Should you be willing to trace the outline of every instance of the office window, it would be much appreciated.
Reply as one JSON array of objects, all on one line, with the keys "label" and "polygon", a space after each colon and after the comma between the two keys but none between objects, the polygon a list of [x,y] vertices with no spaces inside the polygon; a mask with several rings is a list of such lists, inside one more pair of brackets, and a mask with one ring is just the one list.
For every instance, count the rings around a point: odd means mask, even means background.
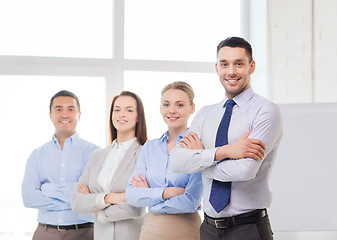
[{"label": "office window", "polygon": [[0,126],[1,137],[0,140],[2,166],[0,170],[1,193],[0,206],[1,217],[0,221],[0,239],[12,240],[23,239],[31,239],[31,235],[37,225],[37,209],[32,209],[24,208],[21,196],[21,187],[26,161],[32,151],[52,138],[54,131],[54,127],[49,117],[49,102],[51,97],[57,92],[64,89],[72,91],[78,96],[81,106],[81,117],[77,129],[80,136],[100,146],[105,146],[105,97],[103,93],[105,92],[105,79],[96,77],[63,77],[41,76],[0,76],[0,89],[2,89],[0,96],[0,107],[1,111]]},{"label": "office window", "polygon": [[78,127],[78,132],[82,137],[103,147],[107,142],[107,113],[112,97],[123,89],[137,92],[144,102],[150,138],[159,137],[167,128],[159,111],[161,89],[169,82],[180,80],[190,83],[194,89],[196,96],[195,101],[197,111],[205,104],[221,101],[224,93],[217,77],[211,66],[215,61],[215,46],[227,36],[241,35],[241,1],[217,0],[204,1],[180,0],[165,1],[143,0],[99,0],[95,1],[83,0],[13,0],[0,2],[0,88],[3,92],[0,96],[0,106],[2,110],[0,121],[0,131],[4,137],[0,140],[4,150],[1,160],[6,163],[0,172],[0,180],[4,183],[0,203],[0,210],[6,218],[0,219],[0,240],[29,240],[36,227],[36,209],[24,208],[21,199],[21,183],[27,158],[32,150],[51,139],[54,129],[48,114],[49,98],[60,89],[68,89],[78,94],[82,107],[82,115]]},{"label": "office window", "polygon": [[112,58],[112,19],[113,1],[109,0],[97,0],[95,1],[83,0],[11,0],[9,1],[0,1],[0,30],[1,34],[0,43],[0,55],[39,56],[62,57],[89,58]]},{"label": "office window", "polygon": [[241,36],[241,1],[223,0],[196,1],[190,0],[168,0],[164,1],[150,0],[125,0],[125,58],[130,59],[164,60],[181,61],[214,62],[216,54],[214,48],[222,40],[232,35]]},{"label": "office window", "polygon": [[[191,85],[195,93],[196,112],[205,105],[218,102],[224,98],[224,91],[216,73],[192,73],[170,72],[149,72],[127,71],[125,74],[124,86],[125,90],[133,91],[139,95],[143,102],[145,110],[148,129],[148,138],[158,138],[167,130],[167,126],[164,122],[160,113],[160,107],[161,91],[164,86],[175,81],[185,81]],[[190,117],[189,124],[190,126],[191,121],[195,114]]]}]

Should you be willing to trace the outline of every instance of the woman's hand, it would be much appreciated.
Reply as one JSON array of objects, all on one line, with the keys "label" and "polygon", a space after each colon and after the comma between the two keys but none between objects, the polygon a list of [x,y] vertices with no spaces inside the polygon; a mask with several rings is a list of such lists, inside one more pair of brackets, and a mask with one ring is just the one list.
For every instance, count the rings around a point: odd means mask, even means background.
[{"label": "woman's hand", "polygon": [[118,204],[124,202],[126,202],[126,199],[125,192],[118,193],[112,192],[107,194],[106,194],[104,198],[105,204]]},{"label": "woman's hand", "polygon": [[133,177],[132,179],[134,180],[131,180],[131,184],[135,187],[140,187],[149,188],[149,185],[145,177],[144,177],[140,174],[138,174],[138,177]]},{"label": "woman's hand", "polygon": [[89,194],[90,192],[89,187],[85,184],[79,184],[78,187],[79,192],[83,194]]}]

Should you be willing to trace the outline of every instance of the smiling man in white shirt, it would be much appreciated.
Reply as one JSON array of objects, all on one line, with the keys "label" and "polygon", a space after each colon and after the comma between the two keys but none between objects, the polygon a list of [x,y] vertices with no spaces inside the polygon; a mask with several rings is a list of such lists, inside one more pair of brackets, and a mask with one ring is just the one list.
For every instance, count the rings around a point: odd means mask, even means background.
[{"label": "smiling man in white shirt", "polygon": [[[221,83],[225,90],[225,97],[217,104],[206,106],[199,111],[193,120],[189,133],[181,140],[180,145],[175,147],[170,156],[170,163],[174,171],[189,173],[202,171],[204,188],[203,199],[203,210],[205,214],[205,218],[200,230],[201,240],[222,239],[230,240],[241,239],[249,240],[258,239],[273,239],[271,227],[266,209],[271,204],[271,194],[268,185],[268,181],[282,135],[282,122],[280,113],[277,105],[254,93],[250,85],[251,74],[255,71],[255,62],[252,56],[252,49],[249,43],[241,37],[231,37],[222,41],[217,48],[217,61],[215,68]],[[217,144],[221,138],[226,138],[225,143]],[[222,124],[226,125],[224,132]]]}]

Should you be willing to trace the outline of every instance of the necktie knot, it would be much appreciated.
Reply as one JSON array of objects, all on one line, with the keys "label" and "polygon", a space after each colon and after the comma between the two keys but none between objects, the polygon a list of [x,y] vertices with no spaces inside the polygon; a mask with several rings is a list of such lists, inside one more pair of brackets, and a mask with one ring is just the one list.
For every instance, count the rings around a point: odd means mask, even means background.
[{"label": "necktie knot", "polygon": [[234,100],[232,99],[228,99],[225,104],[226,107],[232,107],[236,104]]}]

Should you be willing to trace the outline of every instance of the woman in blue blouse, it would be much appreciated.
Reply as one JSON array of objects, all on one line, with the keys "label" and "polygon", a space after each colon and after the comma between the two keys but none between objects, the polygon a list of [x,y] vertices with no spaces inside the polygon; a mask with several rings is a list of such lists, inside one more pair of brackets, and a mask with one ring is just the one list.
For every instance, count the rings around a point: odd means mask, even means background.
[{"label": "woman in blue blouse", "polygon": [[130,181],[126,190],[126,199],[129,204],[138,207],[149,206],[149,213],[146,217],[143,224],[139,238],[148,240],[155,239],[177,239],[192,240],[199,239],[199,230],[201,223],[200,217],[197,211],[201,202],[202,190],[202,180],[201,173],[189,174],[182,174],[174,173],[169,164],[169,156],[170,152],[187,131],[187,124],[189,116],[195,112],[195,106],[193,102],[194,93],[190,85],[184,82],[175,82],[168,85],[162,90],[162,94],[160,111],[164,120],[168,127],[168,131],[159,138],[152,140],[148,140],[142,149]]}]

